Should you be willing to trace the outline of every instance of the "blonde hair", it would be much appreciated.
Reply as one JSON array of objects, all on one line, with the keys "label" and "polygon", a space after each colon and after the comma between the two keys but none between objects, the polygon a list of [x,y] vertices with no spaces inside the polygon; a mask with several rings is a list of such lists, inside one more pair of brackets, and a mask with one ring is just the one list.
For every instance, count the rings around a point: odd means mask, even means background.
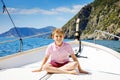
[{"label": "blonde hair", "polygon": [[64,32],[61,28],[57,28],[53,30],[52,35],[53,37],[55,33],[63,34],[64,36]]}]

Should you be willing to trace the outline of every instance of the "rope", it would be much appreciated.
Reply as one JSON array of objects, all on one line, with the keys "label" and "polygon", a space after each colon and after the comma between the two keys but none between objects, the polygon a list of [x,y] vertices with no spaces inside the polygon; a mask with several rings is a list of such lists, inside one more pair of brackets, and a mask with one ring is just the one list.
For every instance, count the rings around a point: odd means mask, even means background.
[{"label": "rope", "polygon": [[[3,0],[1,0],[1,1],[3,5],[3,13],[6,11],[10,19],[10,20],[12,23],[19,38],[14,40],[11,40],[0,42],[0,44],[11,42],[19,40],[20,41],[20,45],[19,52],[21,52],[23,44],[23,42],[21,36],[18,31],[14,22],[6,6]],[[49,33],[52,33],[50,32],[46,32],[48,33],[39,34],[31,36],[25,37],[23,39],[29,38],[41,35]]]},{"label": "rope", "polygon": [[107,32],[99,30],[95,30],[95,32],[99,32],[112,36],[116,37],[120,39],[120,37],[109,33],[110,32]]},{"label": "rope", "polygon": [[3,1],[4,0],[1,0],[1,1],[3,5],[3,13],[6,11],[10,19],[10,20],[12,23],[19,37],[21,38],[21,37],[19,33],[13,20],[5,4]]},{"label": "rope", "polygon": [[1,42],[0,43],[1,44],[12,42],[19,40],[20,39],[17,39],[13,40],[9,40]]},{"label": "rope", "polygon": [[22,39],[19,33],[13,20],[5,4],[3,0],[1,0],[1,1],[3,5],[3,13],[6,11],[10,19],[10,20],[12,23],[18,36],[19,38],[20,43],[20,47],[19,51],[21,51],[23,43]]},{"label": "rope", "polygon": [[41,34],[41,33],[35,35],[24,37],[21,39],[25,39],[35,37],[43,35],[50,33],[52,32],[46,32],[44,33]]},{"label": "rope", "polygon": [[94,43],[96,43],[96,38],[95,40],[96,34],[96,32],[100,32],[104,34],[108,34],[107,35],[115,37],[120,39],[120,37],[112,34],[111,33],[99,30],[95,30],[94,33]]},{"label": "rope", "polygon": [[[50,33],[52,32],[46,32],[44,33],[40,33],[35,35],[24,37],[23,36],[22,41],[24,39],[31,38],[43,35]],[[5,41],[1,42],[0,43],[1,44],[12,42],[19,40],[19,37],[18,39],[10,40]]]}]

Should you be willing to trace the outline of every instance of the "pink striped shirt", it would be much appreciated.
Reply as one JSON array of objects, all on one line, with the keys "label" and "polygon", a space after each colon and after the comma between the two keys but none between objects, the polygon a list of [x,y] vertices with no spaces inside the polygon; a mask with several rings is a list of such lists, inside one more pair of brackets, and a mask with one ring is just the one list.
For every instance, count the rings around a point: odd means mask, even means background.
[{"label": "pink striped shirt", "polygon": [[61,47],[60,45],[60,47],[55,44],[55,42],[53,43],[51,43],[48,47],[46,51],[46,55],[50,55],[51,57],[51,61],[54,61],[60,63],[65,63],[63,62],[69,61],[69,55],[74,53],[74,52],[71,46],[69,46],[71,45],[65,42],[64,41]]}]

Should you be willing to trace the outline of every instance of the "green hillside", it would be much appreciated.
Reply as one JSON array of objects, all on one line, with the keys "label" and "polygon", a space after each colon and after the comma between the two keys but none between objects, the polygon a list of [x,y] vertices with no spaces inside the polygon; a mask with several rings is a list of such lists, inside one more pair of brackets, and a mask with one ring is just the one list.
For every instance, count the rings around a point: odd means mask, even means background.
[{"label": "green hillside", "polygon": [[[120,0],[95,0],[95,1],[90,4],[89,4],[85,6],[70,20],[62,27],[64,29],[66,36],[65,34],[65,38],[74,38],[75,28],[76,24],[75,23],[76,18],[80,18],[80,21],[79,26],[82,33],[81,38],[84,39],[93,39],[94,36],[93,35],[95,29],[104,31],[120,36]],[[101,35],[100,33],[98,39],[115,39],[112,37],[105,37],[105,35]]]}]

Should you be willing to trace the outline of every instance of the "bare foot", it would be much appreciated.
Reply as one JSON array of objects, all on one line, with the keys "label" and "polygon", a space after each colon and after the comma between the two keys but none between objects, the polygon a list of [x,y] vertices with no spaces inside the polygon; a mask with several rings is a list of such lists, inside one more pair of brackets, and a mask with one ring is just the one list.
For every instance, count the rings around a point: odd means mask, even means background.
[{"label": "bare foot", "polygon": [[78,75],[78,72],[74,70],[69,71],[70,74]]}]

